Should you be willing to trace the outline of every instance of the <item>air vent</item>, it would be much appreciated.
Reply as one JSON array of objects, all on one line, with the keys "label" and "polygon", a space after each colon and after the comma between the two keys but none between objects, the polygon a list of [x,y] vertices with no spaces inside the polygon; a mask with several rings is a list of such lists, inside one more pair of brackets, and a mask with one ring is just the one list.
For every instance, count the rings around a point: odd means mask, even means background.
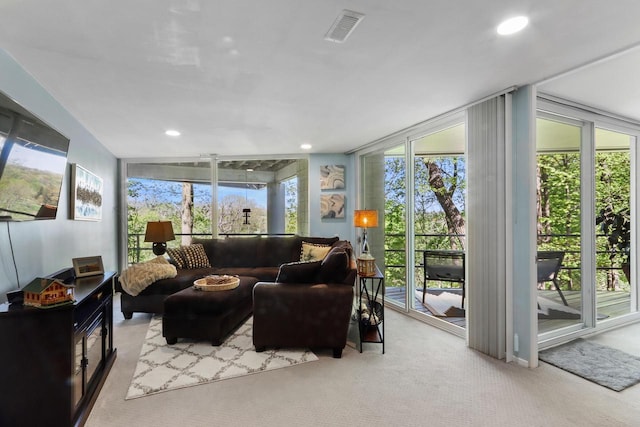
[{"label": "air vent", "polygon": [[348,10],[343,10],[341,14],[336,19],[331,27],[325,36],[325,40],[342,44],[353,31],[360,21],[364,18],[364,14]]}]

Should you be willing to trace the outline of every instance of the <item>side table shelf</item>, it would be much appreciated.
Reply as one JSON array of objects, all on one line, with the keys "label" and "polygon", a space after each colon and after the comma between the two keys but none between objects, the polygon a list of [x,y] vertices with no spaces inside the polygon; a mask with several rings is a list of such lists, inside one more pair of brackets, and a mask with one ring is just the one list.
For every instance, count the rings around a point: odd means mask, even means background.
[{"label": "side table shelf", "polygon": [[359,284],[358,324],[360,343],[360,352],[362,353],[364,343],[376,343],[382,345],[382,351],[383,355],[385,351],[384,344],[384,294],[385,290],[384,281],[384,277],[376,265],[376,271],[374,275],[370,276],[364,276],[358,275]]}]

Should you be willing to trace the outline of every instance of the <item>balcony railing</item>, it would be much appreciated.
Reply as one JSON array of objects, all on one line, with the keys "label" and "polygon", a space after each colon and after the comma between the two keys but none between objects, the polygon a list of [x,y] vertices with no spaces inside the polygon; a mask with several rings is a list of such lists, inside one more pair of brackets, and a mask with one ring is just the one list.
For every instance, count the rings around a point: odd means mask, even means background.
[{"label": "balcony railing", "polygon": [[[147,259],[146,254],[152,253],[152,242],[144,242],[145,233],[129,233],[128,238],[127,259],[129,264],[138,263]],[[291,236],[296,235],[291,233],[272,233],[268,234],[248,233],[220,233],[219,237],[240,237],[263,236]],[[211,233],[197,233],[187,234],[175,233],[176,240],[167,242],[167,247],[176,247],[180,246],[181,236],[190,236],[196,238],[211,238]]]},{"label": "balcony railing", "polygon": [[[577,234],[551,234],[537,236],[548,241],[538,246],[539,250],[560,250],[566,253],[561,272],[561,285],[570,290],[575,288],[574,279],[579,281],[580,265],[580,249],[565,249],[572,246],[579,247],[575,242],[573,245],[567,244],[567,240],[578,240],[581,236]],[[388,286],[393,286],[394,280],[398,282],[397,286],[405,286],[404,279],[405,262],[397,262],[406,260],[405,248],[392,248],[394,240],[404,242],[404,234],[385,234],[385,268]],[[435,239],[448,242],[449,238],[464,238],[466,235],[440,234],[415,234],[415,242],[420,242],[425,246],[415,249],[415,271],[421,273],[415,275],[416,285],[422,286],[423,280],[422,272],[424,267],[422,261],[424,251],[436,249],[448,250],[452,248],[445,244],[435,245],[428,245],[429,241]],[[596,252],[597,267],[595,272],[605,274],[612,271],[621,271],[622,267],[618,265],[613,265],[609,260],[612,251],[599,248]],[[598,234],[596,236],[597,248],[606,247],[606,235]],[[620,274],[620,278],[625,276]]]}]

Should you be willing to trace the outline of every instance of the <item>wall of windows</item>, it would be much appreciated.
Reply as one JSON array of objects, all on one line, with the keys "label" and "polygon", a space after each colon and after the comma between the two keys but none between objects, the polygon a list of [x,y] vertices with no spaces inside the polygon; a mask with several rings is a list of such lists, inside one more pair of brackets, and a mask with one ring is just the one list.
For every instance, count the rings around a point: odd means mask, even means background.
[{"label": "wall of windows", "polygon": [[636,282],[635,229],[633,225],[637,220],[635,172],[637,167],[637,142],[640,126],[605,115],[543,99],[539,101],[537,143],[537,242],[539,251],[557,250],[564,255],[555,283],[538,283],[540,308],[538,316],[539,340],[543,348],[595,329],[603,330],[638,318],[638,296]]},{"label": "wall of windows", "polygon": [[299,210],[299,203],[306,203],[306,188],[299,183],[307,183],[307,161],[303,159],[262,159],[254,160],[185,159],[178,161],[155,160],[151,161],[120,161],[121,168],[123,204],[126,210],[122,227],[127,230],[125,244],[126,264],[144,261],[154,256],[151,250],[152,242],[143,242],[147,221],[171,221],[177,240],[168,242],[168,246],[189,245],[194,237],[203,237],[215,235],[272,234],[295,233],[308,227],[300,221],[307,221],[305,208]]}]

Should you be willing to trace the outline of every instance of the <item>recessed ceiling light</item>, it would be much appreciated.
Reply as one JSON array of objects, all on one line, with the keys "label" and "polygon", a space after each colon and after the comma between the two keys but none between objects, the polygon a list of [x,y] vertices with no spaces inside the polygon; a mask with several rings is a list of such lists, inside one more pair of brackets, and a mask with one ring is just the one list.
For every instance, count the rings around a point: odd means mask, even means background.
[{"label": "recessed ceiling light", "polygon": [[169,136],[180,136],[181,134],[180,132],[176,130],[170,130],[172,129],[165,131],[165,134]]},{"label": "recessed ceiling light", "polygon": [[506,20],[501,23],[497,28],[497,33],[501,35],[508,35],[513,34],[520,31],[525,28],[528,24],[529,19],[525,16],[518,16]]},{"label": "recessed ceiling light", "polygon": [[311,144],[305,143],[300,146],[301,149],[308,150],[312,148],[312,145]]}]

